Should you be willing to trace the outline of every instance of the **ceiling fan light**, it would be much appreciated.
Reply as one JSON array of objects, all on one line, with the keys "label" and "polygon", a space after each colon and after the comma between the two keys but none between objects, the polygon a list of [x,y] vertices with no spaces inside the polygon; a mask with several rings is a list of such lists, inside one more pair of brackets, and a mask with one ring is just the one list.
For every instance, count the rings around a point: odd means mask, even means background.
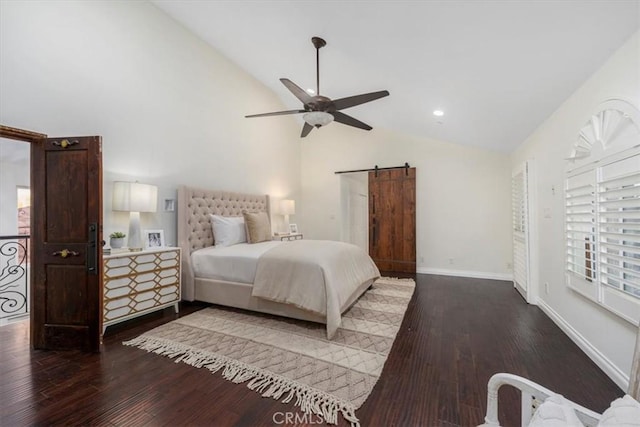
[{"label": "ceiling fan light", "polygon": [[304,121],[310,125],[317,127],[323,126],[329,124],[334,120],[334,116],[330,113],[319,111],[312,111],[304,114],[303,117]]}]

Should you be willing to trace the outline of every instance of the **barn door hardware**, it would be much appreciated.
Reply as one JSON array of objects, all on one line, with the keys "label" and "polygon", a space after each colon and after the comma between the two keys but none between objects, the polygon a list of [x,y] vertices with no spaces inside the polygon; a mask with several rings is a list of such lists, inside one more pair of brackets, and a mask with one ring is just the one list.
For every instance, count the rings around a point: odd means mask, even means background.
[{"label": "barn door hardware", "polygon": [[382,170],[403,169],[405,169],[405,172],[408,177],[408,171],[410,167],[409,163],[407,162],[402,166],[387,167],[381,168],[377,165],[373,168],[355,170],[337,171],[333,173],[338,174],[354,173],[363,172],[368,172],[373,171],[375,172],[375,176],[378,177],[378,172]]}]

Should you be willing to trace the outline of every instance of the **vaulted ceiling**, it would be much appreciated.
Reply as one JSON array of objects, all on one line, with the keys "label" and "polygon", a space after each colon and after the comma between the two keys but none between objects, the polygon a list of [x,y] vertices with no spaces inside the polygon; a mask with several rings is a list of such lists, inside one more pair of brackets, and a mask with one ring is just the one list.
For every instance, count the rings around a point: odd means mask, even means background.
[{"label": "vaulted ceiling", "polygon": [[[563,0],[511,1],[505,0],[391,1],[249,1],[155,0],[155,4],[274,91],[281,98],[287,109],[298,109],[301,105],[278,80],[287,77],[306,89],[315,87],[315,51],[310,41],[312,36],[322,36],[328,44],[321,51],[321,94],[335,98],[386,89],[392,93],[389,97],[349,109],[348,113],[373,126],[413,135],[508,152],[513,150],[548,117],[632,35],[640,28],[640,0]],[[254,105],[246,114],[266,112],[264,105]],[[446,113],[440,123],[432,114],[439,108]],[[287,120],[280,116],[258,120]]]}]

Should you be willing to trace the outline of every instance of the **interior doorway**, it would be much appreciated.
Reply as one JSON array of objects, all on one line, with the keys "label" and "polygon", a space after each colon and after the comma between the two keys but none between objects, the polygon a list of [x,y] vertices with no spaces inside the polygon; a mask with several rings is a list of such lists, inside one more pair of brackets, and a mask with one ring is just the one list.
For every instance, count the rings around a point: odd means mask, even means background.
[{"label": "interior doorway", "polygon": [[[30,189],[29,218],[29,244],[24,257],[29,260],[27,296],[31,346],[37,349],[76,349],[95,352],[100,350],[102,315],[102,212],[102,155],[100,136],[49,138],[43,134],[0,125],[0,138],[24,144],[29,147],[29,179],[27,184],[15,189],[15,203],[8,204],[7,209],[17,209],[18,193],[26,187]],[[18,267],[10,265],[1,271],[16,272]],[[9,262],[15,262],[19,251],[16,247],[10,252],[15,256]],[[11,223],[12,230],[18,228],[17,217]],[[9,228],[8,215],[5,220]]]},{"label": "interior doorway", "polygon": [[369,219],[368,184],[368,176],[366,172],[358,172],[360,173],[345,174],[341,176],[342,240],[357,245],[368,253],[369,247],[368,223]]},{"label": "interior doorway", "polygon": [[29,255],[30,239],[30,209],[31,204],[30,189],[30,143],[0,137],[0,325],[29,318],[30,304],[29,280],[31,271]]},{"label": "interior doorway", "polygon": [[404,167],[397,167],[335,172],[341,175],[341,206],[342,240],[362,247],[371,257],[382,272],[416,273],[416,168],[412,168],[406,163]]}]

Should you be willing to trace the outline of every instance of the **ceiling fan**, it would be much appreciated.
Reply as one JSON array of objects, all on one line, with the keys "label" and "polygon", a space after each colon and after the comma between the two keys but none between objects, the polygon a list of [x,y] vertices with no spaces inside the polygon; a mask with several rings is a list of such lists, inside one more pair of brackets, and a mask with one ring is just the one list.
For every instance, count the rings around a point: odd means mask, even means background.
[{"label": "ceiling fan", "polygon": [[303,118],[305,122],[304,126],[302,130],[301,137],[306,137],[314,127],[319,128],[335,120],[336,122],[366,130],[371,130],[372,127],[350,116],[339,111],[348,108],[378,99],[389,95],[388,90],[381,91],[347,97],[334,100],[320,95],[319,82],[319,49],[326,45],[326,41],[319,37],[312,37],[311,40],[316,49],[316,66],[317,80],[316,95],[312,96],[290,80],[282,77],[280,80],[303,104],[303,109],[282,111],[244,116],[248,118],[304,113]]}]

